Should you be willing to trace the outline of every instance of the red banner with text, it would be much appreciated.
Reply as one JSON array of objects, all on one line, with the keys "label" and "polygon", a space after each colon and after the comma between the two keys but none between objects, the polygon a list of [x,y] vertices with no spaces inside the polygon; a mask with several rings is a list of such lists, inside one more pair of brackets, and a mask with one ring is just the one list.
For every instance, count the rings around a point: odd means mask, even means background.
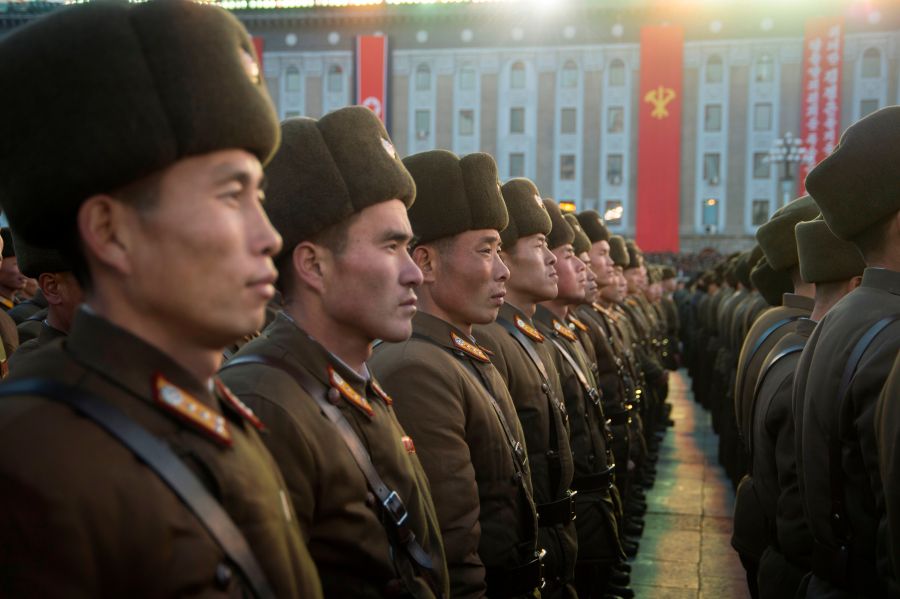
[{"label": "red banner with text", "polygon": [[261,76],[264,77],[264,64],[263,60],[264,44],[264,39],[261,37],[253,36],[252,40],[257,57],[257,59]]},{"label": "red banner with text", "polygon": [[387,89],[388,41],[385,36],[358,36],[356,52],[356,104],[368,107],[384,122],[387,109]]},{"label": "red banner with text", "polygon": [[840,132],[842,63],[844,41],[843,36],[844,28],[843,17],[828,17],[811,19],[806,22],[804,47],[801,115],[801,143],[805,151],[799,166],[798,177],[798,192],[804,194],[806,176],[815,165],[829,154],[838,143]]},{"label": "red banner with text", "polygon": [[680,144],[682,101],[683,29],[675,26],[654,26],[641,28],[638,140],[636,241],[643,251],[650,252],[679,252],[679,216]]}]

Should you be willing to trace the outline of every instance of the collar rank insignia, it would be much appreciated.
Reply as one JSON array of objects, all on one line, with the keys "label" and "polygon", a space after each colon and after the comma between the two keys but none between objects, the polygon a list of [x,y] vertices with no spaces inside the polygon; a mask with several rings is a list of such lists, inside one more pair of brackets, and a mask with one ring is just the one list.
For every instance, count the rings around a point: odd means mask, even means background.
[{"label": "collar rank insignia", "polygon": [[392,406],[393,400],[381,387],[379,383],[372,377],[370,380],[370,385],[372,389],[377,396],[384,401],[387,406]]},{"label": "collar rank insignia", "polygon": [[249,421],[256,429],[261,431],[265,429],[265,425],[255,414],[250,407],[245,404],[235,395],[227,387],[220,379],[215,378],[215,384],[219,397],[241,415],[245,419]]},{"label": "collar rank insignia", "polygon": [[413,454],[416,453],[415,446],[411,437],[405,435],[401,437],[401,441],[407,453]]},{"label": "collar rank insignia", "polygon": [[574,316],[569,315],[568,318],[569,322],[583,332],[588,332],[588,327],[582,322]]},{"label": "collar rank insignia", "polygon": [[14,301],[2,296],[0,296],[0,303],[3,307],[7,309],[11,309],[15,306],[15,302]]},{"label": "collar rank insignia", "polygon": [[157,373],[154,378],[153,383],[154,400],[156,404],[198,428],[220,444],[226,446],[231,446],[232,442],[231,433],[223,416],[202,403],[185,391],[167,380],[163,375]]},{"label": "collar rank insignia", "polygon": [[330,385],[339,391],[344,398],[370,418],[374,417],[374,410],[365,397],[361,395],[348,383],[329,366],[328,370]]},{"label": "collar rank insignia", "polygon": [[567,327],[554,318],[553,320],[553,326],[555,331],[560,335],[572,342],[577,342],[577,338],[576,334]]},{"label": "collar rank insignia", "polygon": [[602,305],[597,302],[593,302],[592,305],[593,309],[598,312],[605,314],[609,314],[607,310]]},{"label": "collar rank insignia", "polygon": [[522,318],[519,316],[515,316],[514,323],[518,330],[519,330],[532,340],[536,342],[544,342],[544,336],[533,326],[528,323]]},{"label": "collar rank insignia", "polygon": [[486,352],[476,345],[464,339],[451,330],[451,340],[454,346],[468,355],[480,361],[488,363],[490,360]]}]

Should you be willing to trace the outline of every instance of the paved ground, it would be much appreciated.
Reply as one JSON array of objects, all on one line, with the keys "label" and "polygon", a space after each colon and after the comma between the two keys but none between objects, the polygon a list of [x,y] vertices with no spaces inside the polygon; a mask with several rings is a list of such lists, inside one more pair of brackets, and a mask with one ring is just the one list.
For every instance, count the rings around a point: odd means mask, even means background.
[{"label": "paved ground", "polygon": [[730,543],[732,528],[731,518],[734,496],[732,489],[716,459],[717,438],[712,430],[709,414],[693,400],[686,374],[681,371],[670,375],[670,400],[673,405],[672,417],[675,422],[661,445],[655,486],[647,493],[648,510],[639,552],[632,564],[632,586],[638,599],[695,599],[717,598],[740,599],[749,598],[744,571]]}]

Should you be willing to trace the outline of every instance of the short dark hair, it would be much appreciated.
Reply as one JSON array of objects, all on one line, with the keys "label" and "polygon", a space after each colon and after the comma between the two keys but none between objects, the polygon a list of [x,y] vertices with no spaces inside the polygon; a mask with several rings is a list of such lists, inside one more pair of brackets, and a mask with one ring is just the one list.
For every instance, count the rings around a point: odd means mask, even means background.
[{"label": "short dark hair", "polygon": [[864,259],[867,264],[876,261],[884,251],[888,242],[888,233],[891,226],[898,213],[895,211],[867,228],[851,239],[851,241],[860,251]]}]

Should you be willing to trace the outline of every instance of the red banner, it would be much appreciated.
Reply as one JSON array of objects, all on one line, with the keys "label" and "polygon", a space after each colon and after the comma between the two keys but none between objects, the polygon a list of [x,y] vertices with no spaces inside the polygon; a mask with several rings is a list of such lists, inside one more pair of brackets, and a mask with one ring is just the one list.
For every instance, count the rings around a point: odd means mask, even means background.
[{"label": "red banner", "polygon": [[831,152],[838,142],[840,132],[842,60],[843,54],[843,18],[839,17],[809,19],[805,29],[801,122],[801,142],[806,151],[799,167],[798,186],[800,195],[804,193],[806,176],[814,166]]},{"label": "red banner", "polygon": [[385,36],[358,36],[356,52],[356,104],[368,107],[384,122],[387,110],[387,86],[388,42]]},{"label": "red banner", "polygon": [[674,26],[642,27],[641,34],[640,79],[639,96],[636,242],[645,252],[679,252],[679,217],[680,143],[682,100],[683,28]]},{"label": "red banner", "polygon": [[252,39],[257,57],[260,72],[263,77],[264,69],[263,57],[264,45],[264,38],[255,36]]}]

